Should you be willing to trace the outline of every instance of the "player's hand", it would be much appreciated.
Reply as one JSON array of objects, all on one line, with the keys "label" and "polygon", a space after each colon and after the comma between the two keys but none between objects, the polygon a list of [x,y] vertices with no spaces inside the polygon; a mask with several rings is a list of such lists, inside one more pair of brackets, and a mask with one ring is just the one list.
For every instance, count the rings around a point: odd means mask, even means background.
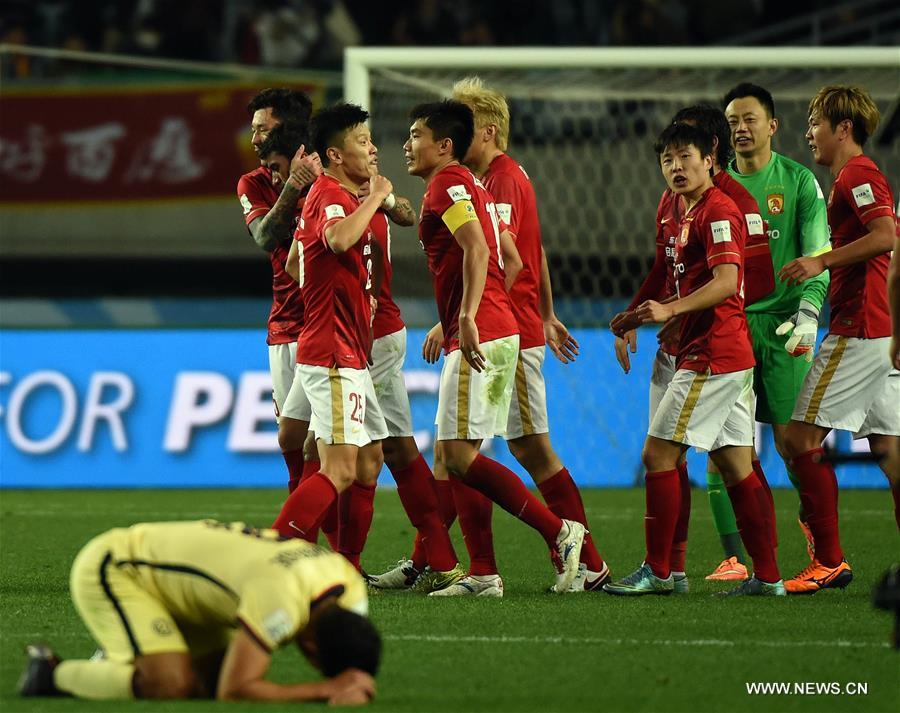
[{"label": "player's hand", "polygon": [[440,358],[443,346],[444,338],[442,325],[439,321],[435,326],[430,329],[427,334],[423,343],[422,352],[423,359],[430,364],[436,363]]},{"label": "player's hand", "polygon": [[818,328],[818,309],[813,305],[805,300],[801,300],[798,310],[792,317],[776,328],[776,336],[790,335],[785,344],[786,351],[794,357],[804,356],[807,362],[812,362]]},{"label": "player's hand", "polygon": [[629,351],[636,354],[637,345],[636,330],[628,330],[620,337],[616,335],[614,344],[616,357],[625,374],[630,372],[631,365]]},{"label": "player's hand", "polygon": [[543,322],[544,333],[546,342],[556,357],[564,364],[574,362],[579,353],[579,346],[577,342],[562,322],[554,316]]},{"label": "player's hand", "polygon": [[675,316],[674,310],[670,303],[662,303],[652,300],[648,300],[638,306],[635,312],[641,323],[663,323]]},{"label": "player's hand", "polygon": [[657,334],[657,339],[659,344],[676,343],[679,338],[682,320],[682,315],[678,315],[667,320]]},{"label": "player's hand", "polygon": [[329,705],[359,705],[366,704],[375,696],[376,690],[375,682],[371,675],[358,669],[347,669],[324,683],[328,696],[327,701]]},{"label": "player's hand", "polygon": [[900,337],[896,336],[893,336],[890,343],[889,352],[889,358],[894,369],[900,370]]},{"label": "player's hand", "polygon": [[393,191],[393,187],[391,181],[382,175],[377,175],[370,178],[369,182],[369,195],[376,197],[379,203],[383,202]]},{"label": "player's hand", "polygon": [[301,145],[292,159],[290,165],[290,178],[294,183],[297,188],[302,189],[312,184],[323,171],[323,169],[319,155],[316,152],[308,155],[305,152],[305,146]]},{"label": "player's hand", "polygon": [[470,366],[477,372],[481,372],[485,369],[486,358],[480,347],[479,340],[479,335],[477,326],[471,317],[459,317],[459,347],[463,357]]},{"label": "player's hand", "polygon": [[640,326],[641,322],[633,310],[628,310],[615,315],[610,322],[610,328],[616,336],[621,337],[628,331],[633,330]]},{"label": "player's hand", "polygon": [[812,256],[808,257],[800,257],[793,260],[786,264],[779,272],[779,278],[790,285],[795,285],[817,276],[827,269],[824,260],[822,256]]}]

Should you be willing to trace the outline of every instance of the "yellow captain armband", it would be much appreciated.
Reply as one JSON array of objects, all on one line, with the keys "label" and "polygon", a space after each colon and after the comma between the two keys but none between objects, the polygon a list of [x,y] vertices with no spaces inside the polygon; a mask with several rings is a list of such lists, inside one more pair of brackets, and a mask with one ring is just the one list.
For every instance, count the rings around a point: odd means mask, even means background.
[{"label": "yellow captain armband", "polygon": [[455,233],[457,229],[468,222],[477,221],[478,217],[475,209],[470,200],[462,200],[454,203],[451,207],[446,210],[442,216],[443,221],[451,233]]}]

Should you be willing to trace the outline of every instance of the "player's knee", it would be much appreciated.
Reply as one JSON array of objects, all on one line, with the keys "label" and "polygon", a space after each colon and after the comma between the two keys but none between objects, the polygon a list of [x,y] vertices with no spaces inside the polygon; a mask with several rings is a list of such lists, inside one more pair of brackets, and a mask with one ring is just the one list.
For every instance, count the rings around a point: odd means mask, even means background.
[{"label": "player's knee", "polygon": [[287,452],[300,449],[304,447],[304,440],[307,435],[308,426],[305,422],[283,416],[279,421],[278,436],[279,446],[283,452]]},{"label": "player's knee", "polygon": [[442,463],[451,476],[463,478],[474,460],[477,456],[477,451],[474,447],[468,448],[464,446],[457,445],[450,447],[445,447],[442,456]]},{"label": "player's knee", "polygon": [[363,448],[360,452],[357,469],[357,479],[362,485],[373,486],[377,483],[377,479],[384,462],[384,458],[381,447],[370,447]]},{"label": "player's knee", "polygon": [[419,454],[418,448],[413,437],[401,437],[395,438],[391,437],[382,441],[382,448],[384,463],[393,471],[396,469],[403,469],[409,466],[418,458]]},{"label": "player's knee", "polygon": [[315,434],[310,430],[306,435],[303,445],[303,455],[305,461],[318,461],[320,457],[319,454]]},{"label": "player's knee", "polygon": [[785,431],[783,442],[783,457],[787,459],[792,459],[816,447],[818,445],[810,442],[803,429],[794,425],[793,421]]}]

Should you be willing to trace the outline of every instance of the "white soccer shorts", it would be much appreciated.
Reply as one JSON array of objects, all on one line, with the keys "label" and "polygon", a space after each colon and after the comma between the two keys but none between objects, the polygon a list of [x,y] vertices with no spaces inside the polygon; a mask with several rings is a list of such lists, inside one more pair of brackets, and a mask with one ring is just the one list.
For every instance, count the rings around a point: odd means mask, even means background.
[{"label": "white soccer shorts", "polygon": [[505,436],[506,440],[512,440],[528,435],[549,433],[549,425],[547,407],[546,390],[542,367],[545,357],[545,346],[538,346],[519,351],[516,365],[514,387],[512,391]]},{"label": "white soccer shorts", "polygon": [[726,446],[752,446],[754,433],[753,408],[755,402],[753,388],[753,369],[723,374],[712,374],[679,369],[675,373],[650,424],[648,435],[694,447],[699,450],[714,451]]},{"label": "white soccer shorts", "polygon": [[[273,390],[272,392],[276,416],[281,416],[284,411],[288,395],[294,382],[296,362],[297,341],[289,343],[273,345],[269,345],[268,352],[269,366]],[[306,415],[299,420],[309,421],[308,402],[307,404]]]},{"label": "white soccer shorts", "polygon": [[437,440],[477,440],[505,435],[519,349],[519,334],[479,344],[486,358],[485,369],[481,372],[474,371],[462,357],[460,350],[455,350],[445,357],[439,388],[438,408],[435,423],[437,427]]},{"label": "white soccer shorts", "polygon": [[676,357],[658,348],[653,364],[649,389],[649,421],[651,424],[670,383],[676,372]]},{"label": "white soccer shorts", "polygon": [[298,364],[297,374],[311,405],[310,430],[315,433],[317,440],[321,440],[330,445],[354,445],[362,447],[373,441],[381,440],[387,436],[387,428],[376,397],[371,376],[368,369],[355,369],[317,366]]},{"label": "white soccer shorts", "polygon": [[413,431],[409,399],[403,375],[403,368],[407,346],[407,329],[403,329],[374,340],[372,348],[372,364],[369,369],[372,379],[376,396],[386,423],[389,437],[412,437]]},{"label": "white soccer shorts", "polygon": [[877,433],[881,435],[900,435],[900,377],[893,372],[887,357],[889,338],[866,339],[828,334],[823,342],[805,379],[792,416],[794,420],[829,428],[848,431],[860,437]]}]

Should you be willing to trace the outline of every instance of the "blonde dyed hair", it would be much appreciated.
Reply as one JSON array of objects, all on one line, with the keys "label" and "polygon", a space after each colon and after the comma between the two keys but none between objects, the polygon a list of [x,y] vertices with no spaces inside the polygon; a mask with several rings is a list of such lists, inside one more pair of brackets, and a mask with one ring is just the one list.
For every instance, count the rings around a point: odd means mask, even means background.
[{"label": "blonde dyed hair", "polygon": [[845,85],[830,85],[822,88],[809,103],[809,116],[819,116],[828,120],[832,128],[836,128],[841,121],[848,120],[852,121],[852,134],[854,141],[861,147],[875,131],[880,121],[880,113],[869,92],[864,87]]},{"label": "blonde dyed hair", "polygon": [[453,85],[452,94],[453,99],[466,104],[472,109],[476,128],[482,128],[493,123],[497,127],[496,142],[498,150],[506,151],[508,146],[510,121],[509,109],[505,96],[501,93],[484,85],[483,79],[476,76],[471,76],[458,81]]}]

